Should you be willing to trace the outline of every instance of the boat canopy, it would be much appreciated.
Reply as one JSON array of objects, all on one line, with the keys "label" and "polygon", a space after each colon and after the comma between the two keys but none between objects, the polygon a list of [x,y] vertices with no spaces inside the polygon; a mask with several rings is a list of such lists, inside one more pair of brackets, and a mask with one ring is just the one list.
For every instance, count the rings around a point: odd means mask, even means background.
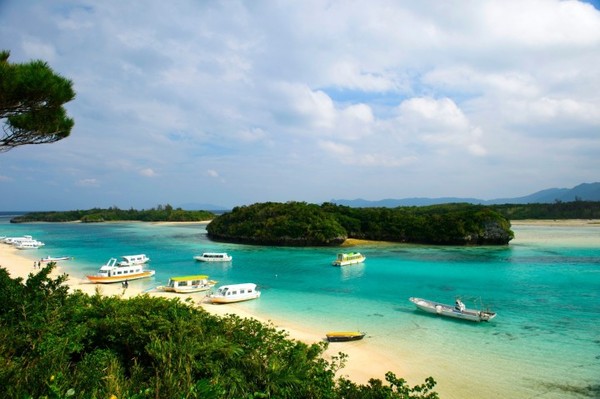
[{"label": "boat canopy", "polygon": [[190,275],[188,276],[183,276],[171,277],[170,280],[173,281],[178,281],[176,282],[182,281],[197,280],[201,280],[208,279],[209,276],[207,275]]}]

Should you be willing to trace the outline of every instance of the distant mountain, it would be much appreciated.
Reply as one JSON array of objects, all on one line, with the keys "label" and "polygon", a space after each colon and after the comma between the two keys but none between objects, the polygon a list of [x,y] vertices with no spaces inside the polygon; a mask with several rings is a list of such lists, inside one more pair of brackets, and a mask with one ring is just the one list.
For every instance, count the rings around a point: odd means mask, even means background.
[{"label": "distant mountain", "polygon": [[490,205],[503,204],[551,203],[558,202],[570,202],[579,200],[584,201],[600,201],[600,182],[594,183],[584,183],[569,189],[565,188],[553,188],[540,191],[534,193],[526,196],[514,198],[503,198],[487,200],[472,198],[447,197],[437,198],[423,198],[385,199],[376,201],[372,201],[361,199],[348,200],[340,199],[334,199],[329,202],[352,207],[387,207],[410,206],[423,206],[450,203],[466,203]]}]

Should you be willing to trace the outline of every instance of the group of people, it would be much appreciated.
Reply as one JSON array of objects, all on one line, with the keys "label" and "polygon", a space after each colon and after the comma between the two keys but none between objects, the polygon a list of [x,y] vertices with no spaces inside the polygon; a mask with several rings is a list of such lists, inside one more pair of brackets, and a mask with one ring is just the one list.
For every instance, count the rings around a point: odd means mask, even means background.
[{"label": "group of people", "polygon": [[39,261],[34,261],[34,266],[33,264],[34,269],[41,269],[42,265],[42,261],[41,260]]}]

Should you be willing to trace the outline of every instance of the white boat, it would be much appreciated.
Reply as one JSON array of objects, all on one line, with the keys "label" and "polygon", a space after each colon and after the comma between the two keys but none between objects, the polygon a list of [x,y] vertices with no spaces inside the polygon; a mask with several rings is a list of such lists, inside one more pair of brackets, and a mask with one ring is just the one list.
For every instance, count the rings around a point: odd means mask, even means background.
[{"label": "white boat", "polygon": [[3,240],[4,243],[14,245],[22,241],[28,241],[33,240],[33,237],[30,235],[23,235],[25,236],[13,237],[4,237]]},{"label": "white boat", "polygon": [[242,283],[244,284],[225,285],[218,288],[216,293],[209,295],[208,298],[210,302],[220,304],[238,302],[259,298],[262,293],[256,289],[256,284],[252,283]]},{"label": "white boat", "polygon": [[338,253],[336,260],[331,263],[335,266],[343,266],[360,263],[364,262],[366,258],[365,256],[358,252],[354,253]]},{"label": "white boat", "polygon": [[232,256],[231,256],[226,253],[222,253],[206,252],[201,255],[195,256],[194,255],[194,259],[198,261],[207,262],[228,262],[232,260]]},{"label": "white boat", "polygon": [[417,308],[426,312],[443,316],[478,322],[492,320],[496,315],[497,313],[486,310],[479,310],[467,309],[461,301],[458,298],[455,305],[450,305],[419,298],[412,297],[408,299],[415,304]]},{"label": "white boat", "polygon": [[149,262],[151,260],[144,254],[139,254],[137,255],[128,255],[122,256],[120,261],[118,262],[119,266],[126,266],[141,265]]},{"label": "white boat", "polygon": [[88,280],[94,283],[113,283],[144,278],[153,276],[156,271],[145,269],[143,264],[128,265],[124,266],[117,262],[117,258],[110,258],[106,264],[102,265],[96,274],[86,276]]},{"label": "white boat", "polygon": [[62,257],[55,257],[47,256],[45,257],[40,259],[40,262],[55,262],[67,260],[71,260],[73,258],[71,257],[66,256]]},{"label": "white boat", "polygon": [[189,293],[206,291],[212,288],[217,282],[213,280],[209,280],[207,275],[192,275],[186,276],[171,277],[166,286],[160,286],[155,289],[166,292],[185,293]]},{"label": "white boat", "polygon": [[22,250],[33,249],[37,249],[45,245],[43,242],[36,240],[31,239],[33,240],[22,240],[17,242],[13,244],[15,248]]}]

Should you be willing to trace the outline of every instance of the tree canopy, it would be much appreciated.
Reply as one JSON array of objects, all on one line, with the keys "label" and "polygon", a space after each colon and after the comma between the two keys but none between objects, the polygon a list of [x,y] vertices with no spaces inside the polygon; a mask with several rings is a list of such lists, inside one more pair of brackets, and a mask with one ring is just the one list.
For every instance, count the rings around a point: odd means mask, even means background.
[{"label": "tree canopy", "polygon": [[442,245],[506,245],[515,236],[510,229],[510,222],[503,216],[489,207],[467,204],[448,204],[424,207],[370,208],[353,208],[327,203],[320,205],[292,201],[287,203],[268,202],[233,208],[231,212],[216,217],[207,227],[208,236],[212,239],[221,241],[265,245],[310,246],[333,246],[342,244],[347,238]]},{"label": "tree canopy", "polygon": [[10,51],[0,51],[0,120],[2,124],[3,131],[0,137],[0,152],[4,152],[21,145],[50,143],[58,141],[69,136],[74,124],[74,120],[68,117],[63,105],[76,97],[71,81],[55,73],[45,62],[38,60],[25,63],[9,63]]}]

